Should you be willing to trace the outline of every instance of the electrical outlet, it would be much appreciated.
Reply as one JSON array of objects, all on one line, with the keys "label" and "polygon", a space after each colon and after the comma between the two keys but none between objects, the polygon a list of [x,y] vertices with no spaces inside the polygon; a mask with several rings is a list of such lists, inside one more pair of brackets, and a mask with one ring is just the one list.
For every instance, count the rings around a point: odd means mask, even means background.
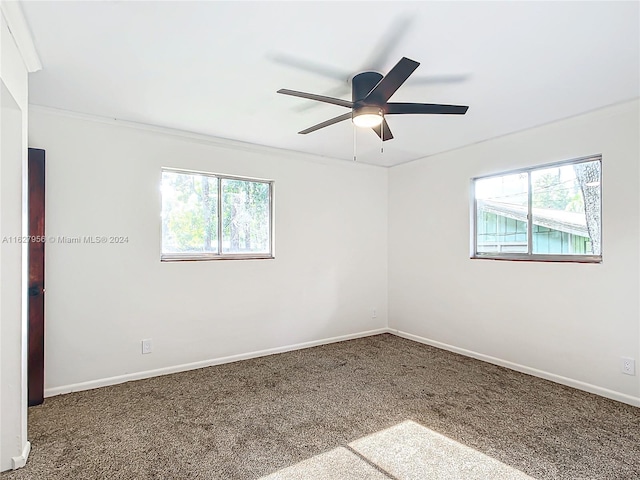
[{"label": "electrical outlet", "polygon": [[628,375],[635,375],[635,360],[632,358],[621,357],[621,372]]},{"label": "electrical outlet", "polygon": [[148,354],[152,353],[152,339],[143,339],[141,343],[142,343],[142,354]]},{"label": "electrical outlet", "polygon": [[374,307],[374,309],[372,309],[372,316],[370,317],[374,318],[377,318],[377,311]]}]

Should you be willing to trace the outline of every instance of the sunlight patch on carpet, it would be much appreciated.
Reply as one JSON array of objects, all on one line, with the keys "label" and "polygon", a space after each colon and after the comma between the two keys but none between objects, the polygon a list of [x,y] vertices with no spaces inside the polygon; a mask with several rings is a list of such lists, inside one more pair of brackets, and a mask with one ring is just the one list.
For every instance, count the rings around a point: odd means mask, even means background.
[{"label": "sunlight patch on carpet", "polygon": [[514,468],[412,421],[405,421],[393,427],[352,442],[349,446],[373,463],[400,480],[450,479],[481,480],[533,480],[529,476]]},{"label": "sunlight patch on carpet", "polygon": [[347,446],[361,456],[360,457],[342,446],[263,477],[259,480],[376,480],[423,480],[427,479],[450,480],[533,480],[533,478],[514,468],[412,421],[405,421],[392,427],[354,441]]},{"label": "sunlight patch on carpet", "polygon": [[338,479],[343,480],[388,480],[387,476],[381,473],[354,454],[343,447],[340,447],[335,449],[313,457],[309,459],[264,477],[259,480],[334,480]]}]

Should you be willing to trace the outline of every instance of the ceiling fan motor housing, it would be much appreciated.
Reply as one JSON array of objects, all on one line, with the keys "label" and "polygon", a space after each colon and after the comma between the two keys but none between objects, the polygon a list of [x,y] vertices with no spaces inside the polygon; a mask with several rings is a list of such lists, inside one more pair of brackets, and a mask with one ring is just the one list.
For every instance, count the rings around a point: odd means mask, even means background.
[{"label": "ceiling fan motor housing", "polygon": [[351,79],[352,89],[352,101],[355,103],[365,98],[382,79],[383,75],[377,72],[364,72],[356,75]]}]

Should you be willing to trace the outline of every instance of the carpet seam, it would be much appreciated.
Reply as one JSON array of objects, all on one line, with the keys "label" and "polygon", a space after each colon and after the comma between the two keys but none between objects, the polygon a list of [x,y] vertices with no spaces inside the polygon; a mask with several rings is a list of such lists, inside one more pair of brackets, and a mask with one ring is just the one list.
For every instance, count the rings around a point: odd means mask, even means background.
[{"label": "carpet seam", "polygon": [[353,448],[349,445],[345,445],[345,448],[349,451],[384,475],[388,477],[391,480],[399,480],[399,479],[369,459]]}]

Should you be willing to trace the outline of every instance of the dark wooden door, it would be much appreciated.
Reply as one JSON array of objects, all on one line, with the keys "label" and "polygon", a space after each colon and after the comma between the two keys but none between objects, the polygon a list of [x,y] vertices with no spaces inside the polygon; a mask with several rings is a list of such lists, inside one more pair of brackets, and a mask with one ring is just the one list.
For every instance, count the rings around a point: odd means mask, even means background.
[{"label": "dark wooden door", "polygon": [[43,404],[44,396],[44,315],[45,287],[44,283],[45,267],[45,150],[28,148],[28,230],[29,234],[28,255],[29,284],[28,289],[28,340],[29,346],[28,369],[28,400],[29,406]]}]

